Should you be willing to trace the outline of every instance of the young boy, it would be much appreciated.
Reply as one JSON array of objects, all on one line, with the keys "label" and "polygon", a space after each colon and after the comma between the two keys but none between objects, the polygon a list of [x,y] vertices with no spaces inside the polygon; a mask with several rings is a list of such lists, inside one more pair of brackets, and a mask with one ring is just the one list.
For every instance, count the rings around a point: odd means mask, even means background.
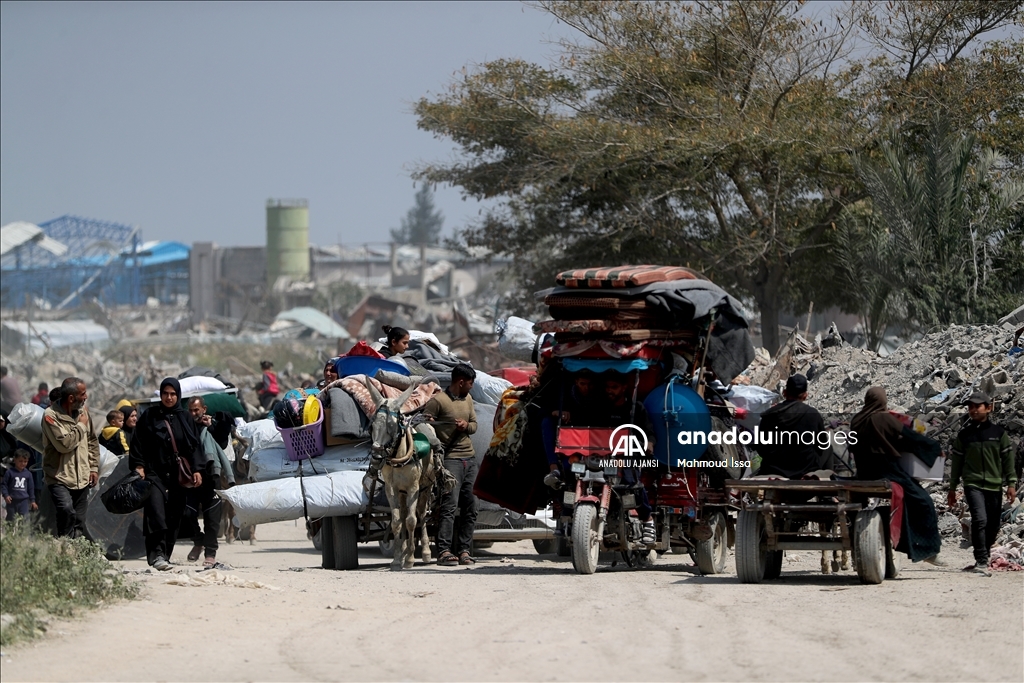
[{"label": "young boy", "polygon": [[0,487],[0,491],[7,505],[6,521],[13,521],[16,515],[24,517],[28,515],[29,510],[38,510],[38,506],[35,500],[35,486],[32,473],[28,470],[29,454],[25,449],[16,449],[13,461],[13,466],[5,471]]},{"label": "young boy", "polygon": [[119,456],[129,453],[129,447],[123,430],[124,422],[124,414],[119,410],[112,410],[107,415],[107,426],[102,429],[99,439],[99,443],[112,453]]},{"label": "young boy", "polygon": [[1012,502],[1015,496],[1016,477],[1011,442],[1004,429],[988,420],[992,409],[992,401],[983,391],[976,391],[967,400],[970,422],[960,432],[952,444],[950,489],[947,502],[952,508],[956,503],[956,489],[962,478],[965,496],[971,515],[971,534],[975,563],[963,569],[987,575],[990,549],[994,545],[1000,525],[1002,487],[1007,485],[1006,498]]}]

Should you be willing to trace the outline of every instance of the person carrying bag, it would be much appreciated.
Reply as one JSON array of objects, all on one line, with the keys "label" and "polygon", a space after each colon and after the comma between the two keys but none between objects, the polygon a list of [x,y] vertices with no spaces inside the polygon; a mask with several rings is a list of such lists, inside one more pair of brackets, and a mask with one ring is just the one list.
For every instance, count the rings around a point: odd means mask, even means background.
[{"label": "person carrying bag", "polygon": [[198,432],[181,399],[181,389],[178,380],[166,377],[160,384],[160,402],[144,412],[138,422],[129,449],[129,468],[152,485],[152,491],[144,506],[143,532],[145,537],[148,564],[163,572],[171,569],[170,559],[185,506],[185,490],[202,484],[201,466],[205,460]]}]

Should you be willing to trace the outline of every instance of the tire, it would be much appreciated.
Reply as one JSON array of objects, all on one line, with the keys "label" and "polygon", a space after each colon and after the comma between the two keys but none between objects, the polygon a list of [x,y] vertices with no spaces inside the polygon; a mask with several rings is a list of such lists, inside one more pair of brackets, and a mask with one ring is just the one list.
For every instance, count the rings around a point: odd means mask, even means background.
[{"label": "tire", "polygon": [[745,510],[739,513],[736,535],[736,564],[738,577],[742,583],[761,583],[766,576],[769,554],[767,548],[767,543],[765,523],[761,512]]},{"label": "tire", "polygon": [[326,517],[322,519],[320,532],[321,542],[322,568],[332,570],[336,568],[336,561],[334,549],[333,518]]},{"label": "tire", "polygon": [[311,538],[312,543],[315,549],[322,552],[323,548],[322,537],[322,526]]},{"label": "tire", "polygon": [[382,539],[377,542],[382,556],[386,558],[393,558],[395,550],[395,541],[394,537],[389,535],[386,539]]},{"label": "tire", "polygon": [[560,557],[571,557],[571,549],[568,537],[564,536],[558,537],[557,541],[556,554]]},{"label": "tire", "polygon": [[342,570],[356,569],[358,565],[358,552],[357,521],[355,516],[332,517],[332,537],[335,562],[335,569]]},{"label": "tire", "polygon": [[572,557],[573,565],[577,573],[584,574],[595,574],[598,565],[600,553],[600,540],[597,536],[598,522],[596,505],[590,503],[577,505],[574,512],[572,526]]},{"label": "tire", "polygon": [[695,553],[698,567],[703,575],[723,574],[727,559],[728,533],[726,517],[720,512],[714,512],[706,519],[712,528],[712,537],[706,541],[697,541]]},{"label": "tire", "polygon": [[544,539],[546,540],[535,539],[533,542],[533,546],[538,554],[543,555],[554,554],[557,550],[557,539]]},{"label": "tire", "polygon": [[881,584],[886,574],[886,541],[882,517],[877,510],[865,510],[858,513],[854,521],[853,542],[856,549],[854,557],[855,570],[861,582],[865,584]]}]

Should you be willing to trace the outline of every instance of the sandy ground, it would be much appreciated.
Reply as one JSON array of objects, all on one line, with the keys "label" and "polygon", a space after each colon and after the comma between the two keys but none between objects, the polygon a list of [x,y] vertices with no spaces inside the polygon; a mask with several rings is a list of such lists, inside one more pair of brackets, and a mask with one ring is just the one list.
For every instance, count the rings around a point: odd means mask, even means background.
[{"label": "sandy ground", "polygon": [[[899,681],[1024,680],[1024,575],[1003,573],[987,578],[958,571],[969,559],[969,551],[948,547],[949,569],[905,564],[901,578],[875,586],[861,586],[852,571],[822,577],[815,553],[787,557],[782,580],[760,585],[739,584],[731,562],[726,574],[701,578],[686,557],[666,555],[651,569],[639,571],[607,566],[592,576],[575,576],[567,559],[537,555],[529,542],[496,545],[472,568],[423,567],[391,573],[375,546],[362,546],[359,571],[324,571],[300,524],[289,522],[258,527],[259,543],[223,546],[218,558],[232,566],[231,574],[272,585],[280,590],[220,586],[184,587],[165,584],[168,574],[147,574],[142,560],[122,563],[145,584],[141,600],[109,606],[76,620],[53,623],[46,638],[4,652],[2,681],[186,680],[190,681],[413,680],[438,681],[487,680],[718,680]],[[188,547],[177,547],[175,559],[183,562]]]}]

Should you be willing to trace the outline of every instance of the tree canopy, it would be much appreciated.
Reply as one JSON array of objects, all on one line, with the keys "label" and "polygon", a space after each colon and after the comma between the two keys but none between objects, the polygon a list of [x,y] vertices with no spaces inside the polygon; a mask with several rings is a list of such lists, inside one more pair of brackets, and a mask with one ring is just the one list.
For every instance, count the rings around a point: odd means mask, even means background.
[{"label": "tree canopy", "polygon": [[406,216],[402,219],[400,228],[391,230],[392,240],[400,244],[425,245],[431,246],[439,243],[444,220],[442,213],[434,208],[433,193],[428,184],[423,183],[415,195],[414,206],[408,210]]},{"label": "tree canopy", "polygon": [[[1024,61],[1019,33],[1020,1],[850,3],[826,17],[815,3],[710,0],[690,3],[546,2],[538,6],[575,30],[577,39],[562,41],[559,61],[550,67],[502,58],[464,72],[445,93],[421,99],[415,107],[420,127],[459,146],[457,159],[420,168],[418,178],[459,186],[467,196],[500,200],[457,236],[464,243],[511,257],[523,292],[549,285],[554,272],[565,267],[646,263],[689,265],[755,303],[761,314],[764,343],[772,352],[779,346],[779,313],[808,299],[849,303],[833,270],[820,266],[835,261],[835,235],[850,209],[872,198],[856,160],[875,160],[896,128],[916,143],[938,113],[956,130],[972,133],[972,144],[994,148],[1011,168],[1024,160]],[[985,40],[994,31],[1010,27],[1013,39]]]}]

